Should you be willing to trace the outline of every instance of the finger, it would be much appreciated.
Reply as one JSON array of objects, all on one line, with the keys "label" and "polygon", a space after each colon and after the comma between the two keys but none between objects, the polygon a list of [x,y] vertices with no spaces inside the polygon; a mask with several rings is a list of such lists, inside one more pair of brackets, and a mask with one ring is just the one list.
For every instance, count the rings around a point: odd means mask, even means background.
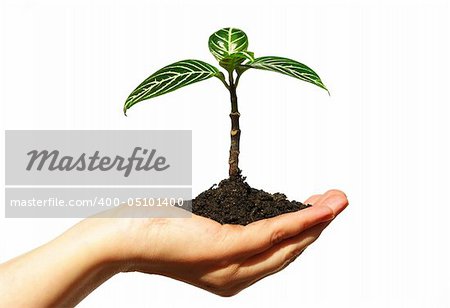
[{"label": "finger", "polygon": [[328,207],[333,210],[334,216],[340,215],[339,214],[347,207],[348,203],[348,200],[344,192],[334,189],[328,191],[324,194],[322,196],[315,204],[319,206],[324,206]]},{"label": "finger", "polygon": [[238,257],[246,258],[266,250],[288,238],[295,236],[308,229],[322,222],[332,220],[334,217],[333,211],[328,207],[322,206],[314,206],[300,211],[284,214],[273,218],[261,220],[250,224],[241,229],[231,229],[236,231],[231,233],[227,238],[230,242],[229,249]]},{"label": "finger", "polygon": [[[236,280],[240,281],[238,285],[238,289],[242,289],[247,287],[264,278],[281,270],[287,266],[293,261],[310,245],[317,239],[325,228],[331,223],[332,219],[327,221],[316,224],[303,232],[287,239],[254,256],[250,256],[247,260],[243,261],[236,270],[235,275]],[[336,190],[331,190],[322,195],[316,195],[309,198],[305,203],[312,203],[315,205],[311,208],[324,206],[331,209],[336,215],[342,212],[348,204],[347,198],[343,192]]]},{"label": "finger", "polygon": [[257,255],[251,257],[242,263],[239,267],[236,274],[236,278],[242,281],[250,281],[252,282],[279,271],[284,268],[293,261],[310,245],[319,237],[321,233],[327,226],[330,222],[323,222],[313,227],[294,237],[288,239]]},{"label": "finger", "polygon": [[[319,237],[321,233],[331,222],[331,220],[314,225],[298,235],[285,240],[284,241],[253,257],[251,257],[243,263],[239,270],[241,274],[242,279],[253,280],[251,284],[264,277],[280,270],[285,267],[298,257],[304,249],[315,241]],[[324,206],[328,207],[337,215],[343,211],[348,204],[347,196],[339,190],[330,190],[318,197],[314,196],[315,206]]]}]

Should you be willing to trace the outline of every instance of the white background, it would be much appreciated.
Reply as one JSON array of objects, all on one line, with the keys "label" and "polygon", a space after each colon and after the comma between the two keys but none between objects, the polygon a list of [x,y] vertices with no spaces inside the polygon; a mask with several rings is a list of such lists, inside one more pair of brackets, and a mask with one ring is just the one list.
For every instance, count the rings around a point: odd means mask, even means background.
[{"label": "white background", "polygon": [[[283,191],[291,198],[303,200],[312,194],[335,188],[345,190],[351,205],[296,262],[283,271],[260,282],[232,298],[221,298],[185,284],[162,277],[139,274],[120,274],[103,285],[81,303],[81,307],[106,306],[197,307],[279,307],[281,303],[304,307],[448,307],[450,303],[449,197],[450,187],[449,26],[450,10],[447,1],[259,1],[255,3],[239,1],[0,1],[0,92],[2,129],[193,129],[194,194],[199,193],[226,176],[229,128],[229,107],[228,94],[221,83],[212,79],[135,106],[125,118],[122,113],[124,98],[146,77],[164,65],[187,58],[195,58],[215,63],[206,46],[210,33],[223,27],[231,26],[243,29],[249,36],[251,50],[258,56],[279,55],[297,59],[317,71],[331,91],[331,98],[319,88],[279,74],[261,71],[248,71],[242,78],[239,91],[242,133],[241,166],[251,185],[271,191]],[[73,219],[0,219],[0,262],[52,239],[77,221]]]}]

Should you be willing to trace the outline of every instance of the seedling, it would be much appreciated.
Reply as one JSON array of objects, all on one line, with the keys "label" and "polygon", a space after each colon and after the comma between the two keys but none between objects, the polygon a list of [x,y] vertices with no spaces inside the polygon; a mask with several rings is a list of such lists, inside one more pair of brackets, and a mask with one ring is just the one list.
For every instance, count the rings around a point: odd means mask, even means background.
[{"label": "seedling", "polygon": [[125,114],[131,107],[140,102],[149,99],[174,91],[188,85],[214,77],[220,80],[230,93],[231,109],[230,117],[231,121],[231,143],[229,153],[229,177],[240,176],[239,161],[241,131],[239,123],[240,114],[238,108],[237,89],[241,76],[249,69],[261,69],[281,73],[313,84],[328,91],[318,75],[310,67],[291,59],[274,56],[254,57],[254,53],[247,50],[249,44],[247,36],[243,31],[235,28],[223,28],[212,34],[209,38],[209,50],[219,63],[221,67],[225,69],[228,80],[226,80],[225,74],[216,67],[200,60],[183,60],[164,67],[148,77],[128,96],[123,109]]}]

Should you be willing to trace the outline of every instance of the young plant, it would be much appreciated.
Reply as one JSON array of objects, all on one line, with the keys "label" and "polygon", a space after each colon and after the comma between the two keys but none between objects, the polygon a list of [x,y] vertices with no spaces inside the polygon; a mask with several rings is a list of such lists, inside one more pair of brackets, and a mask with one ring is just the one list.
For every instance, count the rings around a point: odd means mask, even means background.
[{"label": "young plant", "polygon": [[123,109],[126,116],[127,110],[139,102],[165,94],[194,83],[214,77],[218,78],[229,91],[231,104],[231,143],[229,153],[229,176],[232,177],[240,175],[239,163],[240,143],[241,132],[239,122],[240,116],[236,91],[242,74],[247,70],[252,68],[277,72],[311,83],[328,91],[318,75],[308,66],[291,59],[274,56],[254,57],[254,53],[247,50],[248,46],[248,39],[246,34],[241,30],[234,28],[223,28],[212,34],[209,38],[209,49],[221,67],[225,69],[228,77],[228,82],[224,74],[216,67],[200,60],[185,60],[173,63],[157,71],[146,79],[128,96]]}]

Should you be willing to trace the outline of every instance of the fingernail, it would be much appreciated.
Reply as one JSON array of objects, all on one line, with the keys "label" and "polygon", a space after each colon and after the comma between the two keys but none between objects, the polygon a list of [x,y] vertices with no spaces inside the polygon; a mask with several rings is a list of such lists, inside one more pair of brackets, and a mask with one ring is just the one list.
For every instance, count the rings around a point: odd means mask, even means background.
[{"label": "fingernail", "polygon": [[328,207],[332,209],[334,213],[335,210],[339,212],[335,212],[334,215],[335,216],[336,216],[344,209],[343,205],[348,205],[348,201],[347,198],[342,198],[342,196],[336,195],[330,195],[323,201],[323,205]]}]

